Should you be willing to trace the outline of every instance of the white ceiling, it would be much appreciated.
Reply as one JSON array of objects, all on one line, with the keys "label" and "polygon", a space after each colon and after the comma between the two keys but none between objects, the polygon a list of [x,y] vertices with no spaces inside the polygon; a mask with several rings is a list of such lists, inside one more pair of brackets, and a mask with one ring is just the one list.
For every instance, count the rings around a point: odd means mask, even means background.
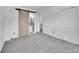
[{"label": "white ceiling", "polygon": [[66,8],[73,7],[71,6],[22,6],[22,8],[28,9],[36,11],[41,14],[45,13],[45,12],[50,10],[51,8],[52,12],[55,12]]}]

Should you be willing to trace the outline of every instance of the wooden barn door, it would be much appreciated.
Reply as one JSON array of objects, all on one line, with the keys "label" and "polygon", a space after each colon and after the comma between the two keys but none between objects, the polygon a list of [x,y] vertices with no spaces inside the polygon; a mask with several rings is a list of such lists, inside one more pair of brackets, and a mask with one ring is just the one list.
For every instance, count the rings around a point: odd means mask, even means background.
[{"label": "wooden barn door", "polygon": [[29,33],[29,12],[28,11],[20,10],[19,11],[19,37],[23,37],[28,35]]}]

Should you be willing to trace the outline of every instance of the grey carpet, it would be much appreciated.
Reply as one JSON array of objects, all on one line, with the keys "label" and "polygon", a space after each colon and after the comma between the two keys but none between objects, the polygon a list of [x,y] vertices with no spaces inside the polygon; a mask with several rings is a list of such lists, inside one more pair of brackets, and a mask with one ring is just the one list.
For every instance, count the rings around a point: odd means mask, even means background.
[{"label": "grey carpet", "polygon": [[21,38],[16,38],[6,42],[5,43],[1,52],[4,53],[76,53],[77,52],[78,54],[79,50],[79,45],[65,41],[61,39],[56,38],[43,33],[36,33],[38,34],[33,34],[29,36]]}]

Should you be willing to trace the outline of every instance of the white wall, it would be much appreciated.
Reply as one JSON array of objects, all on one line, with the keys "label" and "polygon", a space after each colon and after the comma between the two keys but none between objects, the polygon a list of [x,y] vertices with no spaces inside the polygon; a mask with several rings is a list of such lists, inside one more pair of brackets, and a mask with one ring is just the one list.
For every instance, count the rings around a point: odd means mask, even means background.
[{"label": "white wall", "polygon": [[14,7],[10,6],[12,7],[8,6],[10,7],[5,7],[5,40],[10,40],[12,38],[18,37],[18,12],[15,8],[17,7]]},{"label": "white wall", "polygon": [[1,50],[5,40],[4,39],[4,28],[5,30],[4,25],[4,7],[0,7],[0,52]]},{"label": "white wall", "polygon": [[53,9],[46,12],[44,17],[43,18],[44,20],[43,21],[44,27],[43,25],[44,29],[44,33],[46,33],[50,35],[54,36],[58,38],[63,39],[67,41],[73,42],[74,43],[79,44],[79,17],[78,19],[79,13],[79,9],[78,8],[74,8],[65,10],[61,10],[57,12],[53,13],[52,10],[54,9],[50,8]]},{"label": "white wall", "polygon": [[5,9],[5,41],[12,39],[10,38],[14,38],[18,37],[18,11],[14,8],[23,8],[20,6],[6,6]]}]

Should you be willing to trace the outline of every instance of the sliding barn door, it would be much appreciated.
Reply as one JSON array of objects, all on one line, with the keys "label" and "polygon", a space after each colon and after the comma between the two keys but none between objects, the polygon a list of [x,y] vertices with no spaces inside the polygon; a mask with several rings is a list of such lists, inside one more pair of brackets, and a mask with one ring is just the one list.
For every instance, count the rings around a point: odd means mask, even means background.
[{"label": "sliding barn door", "polygon": [[29,33],[29,12],[27,11],[20,10],[19,13],[19,37],[27,36]]}]

